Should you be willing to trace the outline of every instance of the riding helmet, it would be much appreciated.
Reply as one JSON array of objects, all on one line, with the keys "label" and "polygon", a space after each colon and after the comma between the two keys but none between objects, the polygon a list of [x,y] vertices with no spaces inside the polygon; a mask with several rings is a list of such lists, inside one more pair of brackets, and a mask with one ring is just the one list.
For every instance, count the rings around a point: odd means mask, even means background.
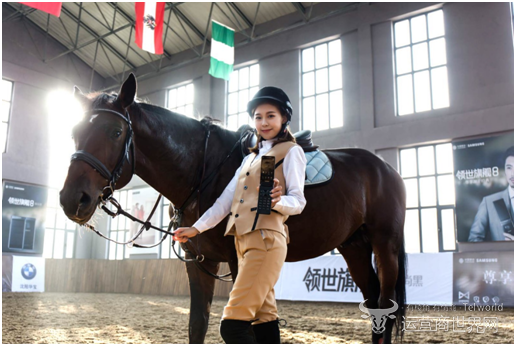
[{"label": "riding helmet", "polygon": [[286,93],[281,89],[276,87],[269,86],[261,88],[254,96],[253,99],[248,102],[247,109],[248,114],[253,118],[253,111],[261,101],[268,100],[276,101],[280,106],[286,115],[287,117],[287,124],[291,122],[292,112],[293,112],[291,103]]}]

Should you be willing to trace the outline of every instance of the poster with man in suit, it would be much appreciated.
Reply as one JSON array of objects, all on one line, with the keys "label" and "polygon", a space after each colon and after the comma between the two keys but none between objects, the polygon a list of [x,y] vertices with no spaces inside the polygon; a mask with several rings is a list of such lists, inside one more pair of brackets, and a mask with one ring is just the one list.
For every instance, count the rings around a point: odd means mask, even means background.
[{"label": "poster with man in suit", "polygon": [[510,241],[514,241],[514,141],[513,133],[509,134],[458,142],[453,142],[455,171],[457,226],[457,237],[459,242]]}]

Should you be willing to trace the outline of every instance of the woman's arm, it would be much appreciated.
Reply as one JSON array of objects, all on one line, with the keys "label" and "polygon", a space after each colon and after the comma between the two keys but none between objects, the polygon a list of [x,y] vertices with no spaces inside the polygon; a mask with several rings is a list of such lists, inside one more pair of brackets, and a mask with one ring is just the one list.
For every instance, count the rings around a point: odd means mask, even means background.
[{"label": "woman's arm", "polygon": [[239,175],[241,170],[249,156],[249,155],[244,158],[240,167],[236,171],[234,176],[223,192],[220,196],[215,202],[212,207],[207,210],[192,227],[194,227],[201,233],[214,227],[228,215],[230,211]]},{"label": "woman's arm", "polygon": [[304,188],[306,165],[306,158],[303,149],[297,145],[290,149],[285,158],[283,164],[283,171],[285,179],[285,195],[282,195],[280,201],[277,202],[273,209],[284,215],[296,215],[302,212],[306,204],[306,200],[304,196]]}]

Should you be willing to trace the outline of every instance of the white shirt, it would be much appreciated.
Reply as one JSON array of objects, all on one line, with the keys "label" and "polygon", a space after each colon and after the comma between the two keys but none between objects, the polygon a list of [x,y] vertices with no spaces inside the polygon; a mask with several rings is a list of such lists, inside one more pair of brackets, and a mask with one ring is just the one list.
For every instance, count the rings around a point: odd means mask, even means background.
[{"label": "white shirt", "polygon": [[[285,179],[285,186],[283,188],[286,194],[281,196],[281,200],[277,202],[273,209],[284,215],[296,215],[301,213],[306,204],[306,200],[304,196],[304,187],[306,163],[306,159],[303,149],[299,146],[294,146],[289,151],[285,157],[282,165]],[[233,178],[211,208],[206,211],[193,226],[201,233],[216,226],[229,214],[237,185],[238,178],[243,167],[253,153],[251,153],[244,158],[241,165],[237,170]],[[260,145],[259,154],[254,158],[257,160],[271,149],[275,139],[261,141]]]}]

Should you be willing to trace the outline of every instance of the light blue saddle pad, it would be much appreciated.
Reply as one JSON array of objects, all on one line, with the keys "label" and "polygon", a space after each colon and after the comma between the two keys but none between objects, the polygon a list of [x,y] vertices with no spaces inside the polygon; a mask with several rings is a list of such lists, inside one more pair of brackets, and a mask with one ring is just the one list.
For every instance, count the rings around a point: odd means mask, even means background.
[{"label": "light blue saddle pad", "polygon": [[321,184],[330,180],[333,174],[333,169],[330,161],[328,157],[322,151],[316,150],[317,151],[305,152],[305,156],[307,160],[306,173],[305,182],[305,186]]}]

